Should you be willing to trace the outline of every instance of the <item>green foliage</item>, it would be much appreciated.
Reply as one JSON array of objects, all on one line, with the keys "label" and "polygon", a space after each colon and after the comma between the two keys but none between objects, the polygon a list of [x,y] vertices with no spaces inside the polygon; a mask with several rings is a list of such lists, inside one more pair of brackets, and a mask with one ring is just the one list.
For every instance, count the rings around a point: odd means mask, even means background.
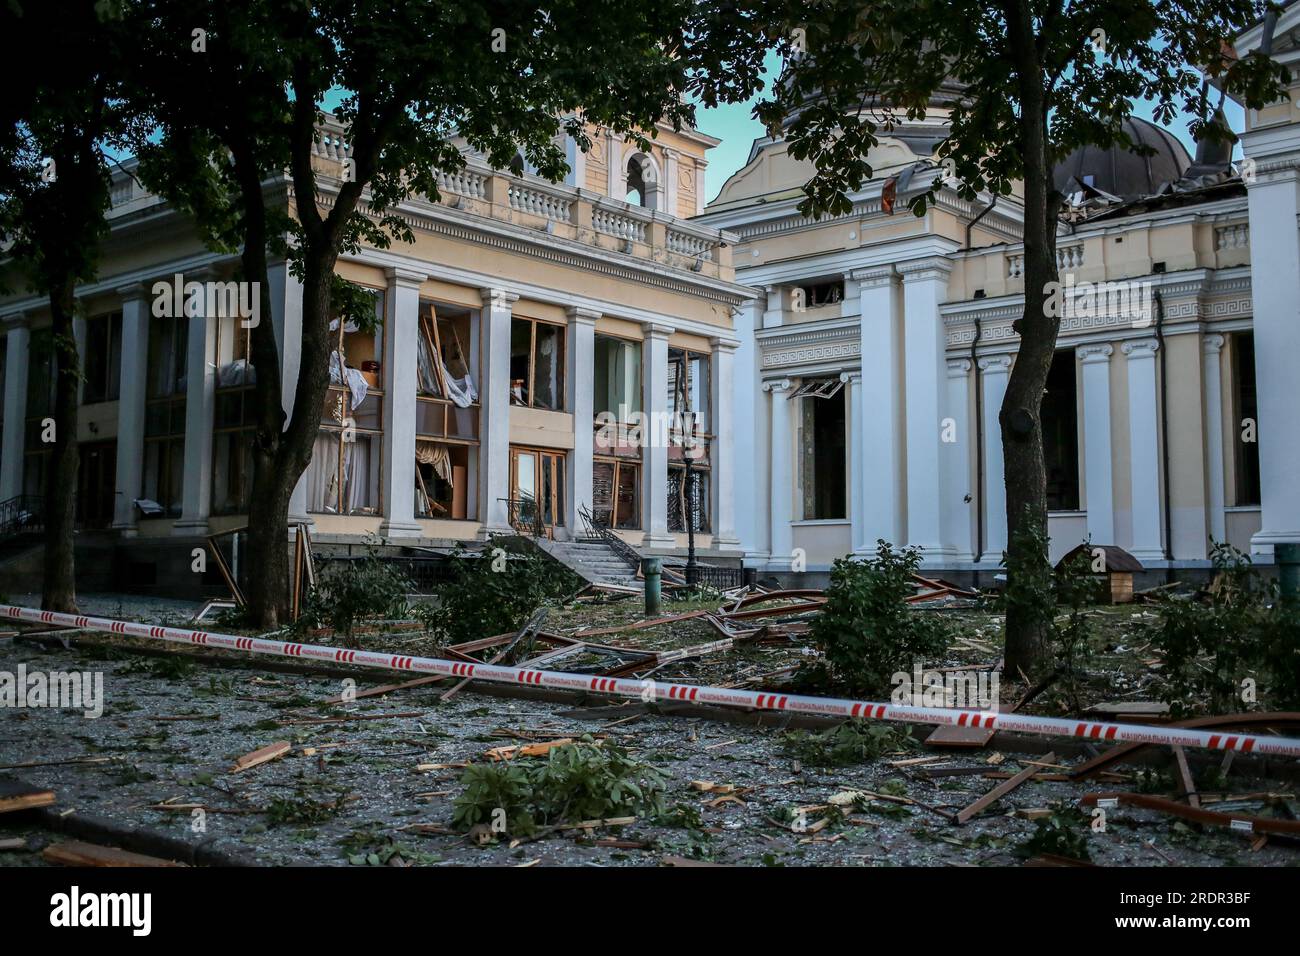
[{"label": "green foliage", "polygon": [[889,543],[880,540],[875,558],[865,561],[844,558],[834,561],[826,604],[811,626],[810,636],[824,654],[835,682],[853,694],[880,695],[888,693],[894,672],[910,670],[914,661],[929,659],[947,650],[950,635],[947,625],[936,616],[911,608],[905,600],[916,592],[912,577],[919,566],[920,556],[916,549],[894,550]]},{"label": "green foliage", "polygon": [[910,735],[911,728],[888,723],[853,720],[822,732],[795,731],[785,735],[782,741],[783,751],[789,756],[808,766],[829,767],[861,763],[877,759],[883,754],[914,749],[917,743]]},{"label": "green foliage", "polygon": [[[1300,707],[1300,608],[1282,599],[1276,582],[1262,578],[1252,567],[1249,557],[1226,543],[1214,542],[1211,557],[1218,576],[1214,593],[1207,602],[1170,595],[1158,603],[1156,621],[1139,623],[1136,634],[1158,648],[1164,663],[1162,696],[1177,717],[1201,713],[1228,713],[1251,709],[1257,703],[1265,709],[1292,710]],[[1255,680],[1258,701],[1242,700],[1243,680]]]},{"label": "green foliage", "polygon": [[[746,99],[757,83],[756,68],[764,52],[748,40],[760,31],[782,55],[782,76],[754,111],[770,132],[782,131],[793,159],[810,161],[815,170],[799,209],[804,215],[845,214],[852,208],[849,193],[876,176],[868,154],[897,122],[925,118],[930,102],[944,103],[944,136],[931,169],[945,164],[959,194],[975,202],[981,192],[1009,196],[1020,182],[1048,171],[1081,144],[1132,146],[1122,126],[1141,100],[1151,101],[1156,122],[1168,124],[1180,111],[1191,116],[1193,136],[1231,137],[1211,123],[1218,91],[1203,84],[1199,66],[1222,88],[1258,107],[1277,98],[1284,69],[1260,57],[1225,57],[1222,44],[1258,20],[1265,5],[1255,0],[1124,0],[1103,5],[1034,0],[1011,4],[981,0],[950,0],[935,6],[904,2],[757,0],[738,5],[721,0],[703,4],[706,16],[743,18],[743,28],[723,50],[712,50],[706,86],[721,99]],[[918,215],[936,200],[942,184],[938,175],[917,175],[905,200]]]},{"label": "green foliage", "polygon": [[493,538],[480,552],[459,552],[451,557],[450,578],[438,591],[438,603],[417,611],[425,622],[445,635],[453,643],[519,629],[538,606],[567,598],[581,585],[571,571],[525,544],[506,538]]},{"label": "green foliage", "polygon": [[453,825],[465,830],[479,823],[502,826],[507,834],[527,836],[541,827],[593,819],[647,814],[658,816],[665,813],[664,783],[667,778],[661,771],[631,759],[625,750],[610,744],[599,746],[586,737],[581,742],[551,749],[544,759],[477,764],[467,767],[460,782],[466,787],[453,803]]},{"label": "green foliage", "polygon": [[339,815],[345,807],[346,796],[341,794],[330,800],[319,800],[303,796],[293,797],[273,797],[269,803],[266,811],[269,824],[274,826],[285,825],[309,826],[325,822]]},{"label": "green foliage", "polygon": [[1050,641],[1058,673],[1075,710],[1080,709],[1080,692],[1087,664],[1093,658],[1095,629],[1087,608],[1097,600],[1104,585],[1092,572],[1087,554],[1080,552],[1058,569],[1055,576],[1057,603],[1069,609],[1065,619],[1054,619],[1050,632]]},{"label": "green foliage", "polygon": [[300,629],[327,625],[332,626],[346,647],[359,647],[355,631],[357,624],[368,617],[399,618],[407,614],[406,596],[413,587],[405,574],[395,565],[379,558],[373,548],[365,558],[351,562],[334,562],[325,569],[307,598],[303,613],[296,625]]},{"label": "green foliage", "polygon": [[1027,505],[1011,533],[1008,549],[1002,560],[1007,579],[1003,600],[1007,624],[1006,667],[1012,675],[1022,669],[1032,676],[1037,676],[1050,657],[1051,628],[1056,601],[1056,586],[1048,555],[1049,541],[1045,514],[1037,515]]},{"label": "green foliage", "polygon": [[1061,802],[1053,803],[1051,814],[1035,821],[1035,831],[1016,851],[1023,856],[1049,854],[1089,862],[1088,835],[1091,821],[1089,817],[1077,807]]}]

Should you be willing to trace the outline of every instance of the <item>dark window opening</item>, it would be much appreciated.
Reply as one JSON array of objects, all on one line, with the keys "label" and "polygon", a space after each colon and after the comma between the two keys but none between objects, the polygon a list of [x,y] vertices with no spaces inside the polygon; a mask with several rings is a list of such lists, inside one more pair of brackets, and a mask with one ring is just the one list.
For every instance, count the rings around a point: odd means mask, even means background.
[{"label": "dark window opening", "polygon": [[1234,502],[1236,506],[1255,506],[1261,504],[1261,488],[1258,437],[1258,413],[1255,356],[1253,332],[1246,331],[1232,334],[1234,433],[1235,479]]},{"label": "dark window opening", "polygon": [[83,404],[90,404],[118,400],[120,392],[120,370],[122,317],[119,313],[87,319],[85,337]]},{"label": "dark window opening", "polygon": [[1055,353],[1049,372],[1041,408],[1041,417],[1047,485],[1047,504],[1050,511],[1078,511],[1080,506],[1079,454],[1078,443],[1078,414],[1076,384],[1076,362],[1073,350],[1062,350]]},{"label": "dark window opening", "polygon": [[614,529],[634,530],[641,528],[640,501],[640,464],[636,462],[598,459],[593,462],[593,515],[599,523]]},{"label": "dark window opening", "polygon": [[149,327],[143,474],[143,498],[157,503],[162,509],[162,517],[176,517],[181,514],[186,408],[186,385],[188,338],[188,319],[180,318],[153,318]]},{"label": "dark window opening", "polygon": [[797,287],[795,293],[795,305],[797,310],[802,304],[802,308],[814,308],[841,302],[844,297],[844,286],[843,279],[802,285]]},{"label": "dark window opening", "polygon": [[55,384],[53,334],[49,327],[32,331],[29,342],[27,394],[25,407],[24,440],[23,494],[41,496],[46,494],[45,482],[51,444],[43,440],[46,433],[44,419],[53,417]]},{"label": "dark window opening", "polygon": [[565,326],[526,318],[512,319],[511,334],[511,401],[513,405],[559,411],[564,409]]},{"label": "dark window opening", "polygon": [[834,520],[847,518],[846,415],[845,393],[840,389],[823,388],[829,395],[823,398],[815,388],[801,399],[802,410],[801,462],[803,497],[803,518],[807,520]]}]

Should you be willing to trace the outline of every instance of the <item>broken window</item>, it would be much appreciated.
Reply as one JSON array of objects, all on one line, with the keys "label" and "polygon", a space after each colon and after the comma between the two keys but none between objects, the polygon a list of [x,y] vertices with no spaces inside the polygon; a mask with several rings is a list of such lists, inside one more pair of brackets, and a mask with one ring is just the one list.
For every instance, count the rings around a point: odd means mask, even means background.
[{"label": "broken window", "polygon": [[847,478],[846,403],[841,381],[837,378],[805,381],[792,395],[801,398],[801,480],[803,504],[803,519],[808,520],[842,520],[847,518]]},{"label": "broken window", "polygon": [[1080,506],[1079,454],[1078,443],[1078,412],[1076,382],[1076,358],[1073,350],[1060,350],[1055,353],[1049,371],[1041,408],[1041,422],[1047,483],[1047,504],[1050,511],[1078,511]]},{"label": "broken window", "polygon": [[511,447],[511,480],[510,519],[513,526],[520,530],[550,529],[564,526],[565,492],[564,488],[565,456],[563,452]]},{"label": "broken window", "polygon": [[1244,331],[1231,334],[1232,388],[1233,409],[1234,491],[1234,505],[1239,506],[1252,506],[1261,504],[1261,494],[1258,435],[1258,412],[1253,331]]},{"label": "broken window", "polygon": [[476,498],[471,493],[469,476],[471,457],[476,457],[477,449],[468,445],[416,439],[416,474],[415,515],[421,518],[463,520],[476,518]]},{"label": "broken window", "polygon": [[597,334],[595,339],[593,379],[593,411],[597,421],[594,438],[597,455],[639,457],[640,453],[634,416],[641,411],[642,346],[640,342]]},{"label": "broken window", "polygon": [[252,480],[252,444],[255,427],[255,373],[250,359],[252,330],[239,318],[231,316],[212,319],[216,324],[215,349],[215,391],[213,430],[211,510],[214,515],[243,513],[247,512]]},{"label": "broken window", "polygon": [[560,411],[564,406],[564,380],[565,326],[542,320],[516,317],[511,320],[511,403],[515,405]]},{"label": "broken window", "polygon": [[791,398],[801,398],[806,397],[828,399],[833,398],[842,390],[844,383],[838,376],[833,378],[815,379],[806,380],[792,393]]},{"label": "broken window", "polygon": [[117,400],[120,392],[120,374],[122,319],[121,312],[89,318],[86,323],[83,370],[84,380],[82,399],[83,405]]},{"label": "broken window", "polygon": [[613,458],[596,458],[593,467],[593,515],[598,523],[610,528],[626,530],[641,529],[640,501],[640,483],[641,469],[639,461]]},{"label": "broken window", "polygon": [[688,529],[687,524],[688,515],[693,518],[693,531],[706,533],[711,530],[709,505],[710,501],[710,475],[707,469],[692,465],[688,481],[687,469],[682,465],[670,464],[668,474],[668,506],[667,523],[669,532],[685,533]]},{"label": "broken window", "polygon": [[673,416],[672,426],[674,431],[689,434],[692,430],[706,439],[710,431],[710,356],[706,353],[696,352],[678,348],[669,348],[668,372],[669,408]]},{"label": "broken window", "polygon": [[844,297],[844,284],[843,279],[813,283],[797,286],[794,291],[794,310],[809,309],[841,302]]},{"label": "broken window", "polygon": [[149,325],[143,466],[143,498],[157,503],[163,509],[159,516],[176,517],[181,514],[186,402],[187,344],[188,321],[185,317],[171,318],[153,318]]},{"label": "broken window", "polygon": [[594,347],[594,414],[603,412],[615,415],[619,421],[628,421],[630,414],[641,411],[642,346],[639,342],[596,333]]},{"label": "broken window", "polygon": [[477,463],[479,397],[476,386],[479,321],[479,310],[425,301],[420,304],[417,375],[415,515],[423,518],[472,519],[477,515],[476,498],[470,494],[470,473]]},{"label": "broken window", "polygon": [[330,354],[330,384],[322,411],[322,419],[308,472],[308,512],[373,516],[381,513],[380,483],[383,433],[382,421],[383,381],[382,373],[384,294],[382,290],[369,290],[374,297],[374,311],[361,319],[331,319],[330,328],[334,346]]}]

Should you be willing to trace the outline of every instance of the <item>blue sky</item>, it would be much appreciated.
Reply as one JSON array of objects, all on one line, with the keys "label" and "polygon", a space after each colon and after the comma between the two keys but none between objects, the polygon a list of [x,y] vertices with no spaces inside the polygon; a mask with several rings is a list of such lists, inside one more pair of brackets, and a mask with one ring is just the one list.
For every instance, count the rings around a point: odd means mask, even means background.
[{"label": "blue sky", "polygon": [[[708,152],[709,163],[706,182],[706,200],[712,201],[730,176],[746,163],[753,139],[764,135],[763,127],[752,116],[752,108],[757,98],[748,103],[722,106],[711,109],[698,109],[696,127],[702,132],[723,139],[723,143]],[[1195,144],[1187,130],[1187,118],[1180,114],[1174,124],[1166,128],[1181,140],[1191,154],[1195,154]],[[1225,104],[1225,111],[1231,129],[1239,132],[1243,126],[1243,113],[1238,105],[1229,100]],[[1151,104],[1143,102],[1136,105],[1135,115],[1152,121]],[[779,62],[775,55],[770,55],[767,63],[769,76],[777,69]]]}]

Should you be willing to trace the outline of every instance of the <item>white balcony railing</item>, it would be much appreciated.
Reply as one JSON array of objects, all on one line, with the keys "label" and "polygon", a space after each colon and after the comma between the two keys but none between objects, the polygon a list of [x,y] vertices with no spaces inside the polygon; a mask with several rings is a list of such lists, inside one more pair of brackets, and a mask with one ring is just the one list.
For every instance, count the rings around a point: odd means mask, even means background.
[{"label": "white balcony railing", "polygon": [[513,209],[554,222],[567,223],[572,222],[572,209],[576,197],[557,190],[542,188],[521,182],[511,184],[509,188],[509,204]]},{"label": "white balcony railing", "polygon": [[[1084,265],[1084,244],[1058,247],[1057,252],[1057,258],[1058,270],[1069,271],[1079,268]],[[1024,275],[1024,253],[1015,253],[1007,255],[1008,273],[1008,279],[1021,279]]]},{"label": "white balcony railing", "polygon": [[1221,251],[1241,249],[1249,247],[1249,227],[1247,223],[1239,223],[1215,228],[1216,249]]},{"label": "white balcony railing", "polygon": [[638,242],[645,242],[646,232],[646,221],[625,212],[620,212],[603,205],[594,205],[592,212],[592,220],[593,228],[596,232],[620,239]]}]

